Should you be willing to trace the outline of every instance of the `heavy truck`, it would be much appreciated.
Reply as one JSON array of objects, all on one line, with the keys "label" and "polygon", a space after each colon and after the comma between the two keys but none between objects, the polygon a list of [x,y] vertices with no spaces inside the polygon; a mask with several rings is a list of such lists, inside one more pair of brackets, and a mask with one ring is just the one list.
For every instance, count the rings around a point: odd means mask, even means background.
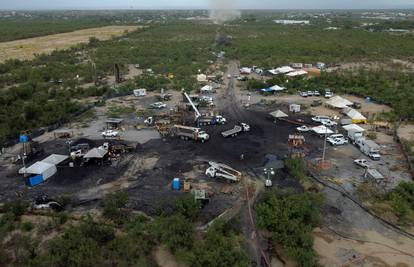
[{"label": "heavy truck", "polygon": [[184,91],[183,90],[183,95],[184,95],[191,106],[195,113],[195,124],[198,126],[215,125],[220,124],[224,124],[228,121],[223,116],[219,115],[214,116],[210,116],[202,115],[198,109],[196,104],[195,104],[190,96]]},{"label": "heavy truck", "polygon": [[171,136],[176,136],[184,140],[192,140],[199,141],[203,143],[209,140],[209,135],[204,131],[199,128],[191,127],[180,125],[175,125],[171,128],[170,132]]},{"label": "heavy truck", "polygon": [[374,141],[363,138],[361,138],[356,141],[356,145],[358,146],[362,153],[363,153],[368,156],[373,160],[379,160],[381,159],[380,150],[380,146],[374,142]]},{"label": "heavy truck", "polygon": [[234,137],[243,132],[247,132],[250,131],[250,127],[248,124],[244,123],[240,123],[240,125],[235,125],[234,128],[227,130],[223,132],[222,131],[222,136],[226,138],[229,137]]},{"label": "heavy truck", "polygon": [[238,171],[225,164],[213,162],[209,162],[210,167],[207,168],[205,173],[208,177],[215,178],[221,178],[226,180],[230,182],[239,182],[241,179],[242,174]]}]

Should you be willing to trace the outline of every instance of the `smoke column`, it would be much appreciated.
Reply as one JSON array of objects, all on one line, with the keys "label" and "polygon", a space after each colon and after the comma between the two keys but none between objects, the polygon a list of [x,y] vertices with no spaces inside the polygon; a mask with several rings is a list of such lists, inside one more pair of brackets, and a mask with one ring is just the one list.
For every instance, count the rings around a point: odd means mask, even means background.
[{"label": "smoke column", "polygon": [[236,9],[236,4],[234,0],[210,0],[210,18],[213,22],[217,24],[221,24],[227,21],[236,19],[236,18],[240,17],[241,13],[240,11]]}]

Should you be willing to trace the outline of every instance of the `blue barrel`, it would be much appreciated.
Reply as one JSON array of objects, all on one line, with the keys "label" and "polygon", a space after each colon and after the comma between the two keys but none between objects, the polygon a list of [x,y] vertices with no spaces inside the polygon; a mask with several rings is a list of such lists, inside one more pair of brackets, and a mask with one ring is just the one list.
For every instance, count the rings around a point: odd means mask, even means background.
[{"label": "blue barrel", "polygon": [[23,134],[19,136],[19,142],[22,143],[27,143],[29,141],[29,137],[26,135]]},{"label": "blue barrel", "polygon": [[172,189],[175,190],[179,191],[181,189],[180,180],[179,178],[174,178],[172,184]]}]

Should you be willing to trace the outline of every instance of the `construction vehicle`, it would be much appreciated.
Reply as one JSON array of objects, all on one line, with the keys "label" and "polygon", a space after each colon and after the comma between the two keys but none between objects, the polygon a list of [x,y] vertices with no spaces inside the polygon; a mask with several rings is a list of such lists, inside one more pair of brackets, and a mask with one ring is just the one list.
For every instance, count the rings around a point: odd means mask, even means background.
[{"label": "construction vehicle", "polygon": [[200,112],[190,96],[184,91],[183,90],[183,95],[184,95],[191,106],[195,113],[195,118],[194,120],[197,126],[213,125],[220,124],[224,124],[228,121],[224,117],[220,115],[214,116],[203,116]]},{"label": "construction vehicle", "polygon": [[245,123],[241,123],[240,125],[235,125],[232,129],[222,132],[222,136],[226,138],[229,137],[234,137],[238,135],[239,133],[246,132],[250,131],[250,127],[249,125]]},{"label": "construction vehicle", "polygon": [[196,122],[198,126],[215,125],[219,124],[222,125],[226,123],[228,121],[223,116],[219,115],[215,116],[203,116],[198,118],[197,122]]},{"label": "construction vehicle", "polygon": [[239,182],[241,178],[242,174],[238,171],[224,164],[220,163],[213,162],[209,162],[210,167],[205,172],[208,177],[215,178],[222,178],[228,181],[233,182]]},{"label": "construction vehicle", "polygon": [[209,135],[204,131],[203,131],[199,128],[191,127],[180,125],[174,125],[176,126],[172,127],[170,132],[171,136],[176,136],[184,140],[188,140],[191,139],[196,141],[200,141],[203,143],[208,140],[209,140]]}]

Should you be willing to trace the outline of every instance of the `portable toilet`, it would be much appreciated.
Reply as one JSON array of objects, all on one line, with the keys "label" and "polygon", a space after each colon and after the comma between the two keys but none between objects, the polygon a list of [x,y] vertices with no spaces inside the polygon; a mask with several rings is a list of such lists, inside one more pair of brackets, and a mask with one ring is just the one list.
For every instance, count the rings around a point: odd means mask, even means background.
[{"label": "portable toilet", "polygon": [[301,110],[301,106],[297,104],[291,104],[289,107],[289,111],[293,113],[299,113]]},{"label": "portable toilet", "polygon": [[181,189],[180,180],[179,178],[174,178],[172,184],[172,189],[175,190],[179,191]]}]

